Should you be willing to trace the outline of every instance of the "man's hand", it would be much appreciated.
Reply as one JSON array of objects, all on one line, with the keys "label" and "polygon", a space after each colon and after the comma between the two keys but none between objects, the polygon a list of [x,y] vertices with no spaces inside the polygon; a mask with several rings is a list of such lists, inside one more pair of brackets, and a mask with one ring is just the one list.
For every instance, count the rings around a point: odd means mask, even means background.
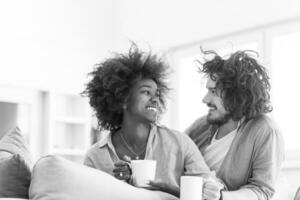
[{"label": "man's hand", "polygon": [[113,170],[114,175],[117,179],[127,181],[125,182],[129,182],[131,178],[131,169],[129,164],[130,162],[130,158],[128,156],[124,156],[123,160],[118,161],[120,162],[115,163],[115,168]]},{"label": "man's hand", "polygon": [[157,180],[159,181],[149,181],[148,184],[150,187],[146,189],[155,190],[157,190],[165,192],[173,195],[177,197],[179,197],[180,192],[180,188],[176,186],[165,184],[167,183]]},{"label": "man's hand", "polygon": [[216,181],[217,180],[211,179],[203,179],[203,193],[202,195],[204,200],[219,200],[221,194],[220,191],[225,188],[224,187],[221,183]]}]

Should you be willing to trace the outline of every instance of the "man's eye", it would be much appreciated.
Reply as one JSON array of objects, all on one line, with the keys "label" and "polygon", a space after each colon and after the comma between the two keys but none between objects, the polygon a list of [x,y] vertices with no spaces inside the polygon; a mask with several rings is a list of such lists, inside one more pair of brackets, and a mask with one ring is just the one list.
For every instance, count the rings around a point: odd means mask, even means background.
[{"label": "man's eye", "polygon": [[147,95],[150,95],[150,91],[146,90],[145,90],[141,92],[145,94]]}]

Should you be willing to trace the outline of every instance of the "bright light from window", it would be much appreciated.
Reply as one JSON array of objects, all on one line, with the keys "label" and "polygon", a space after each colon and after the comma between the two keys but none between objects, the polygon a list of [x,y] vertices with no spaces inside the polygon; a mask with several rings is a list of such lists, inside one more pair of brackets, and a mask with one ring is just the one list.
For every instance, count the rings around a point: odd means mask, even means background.
[{"label": "bright light from window", "polygon": [[298,88],[300,84],[300,80],[299,76],[300,70],[299,71],[300,62],[299,57],[300,35],[300,31],[291,34],[280,36],[275,36],[272,40],[272,72],[271,76],[272,84],[271,92],[272,90],[273,108],[274,106],[273,115],[278,123],[282,130],[283,135],[285,139],[286,147],[288,149],[299,149],[300,134],[298,125],[300,110],[300,96]]},{"label": "bright light from window", "polygon": [[198,72],[198,67],[200,66],[196,61],[200,56],[193,56],[182,59],[179,64],[180,68],[179,69],[179,110],[179,130],[184,131],[194,121],[201,116],[205,115],[207,112],[207,106],[202,103],[202,99],[204,96],[206,91],[205,88],[205,83],[203,79],[202,80],[203,75]]}]

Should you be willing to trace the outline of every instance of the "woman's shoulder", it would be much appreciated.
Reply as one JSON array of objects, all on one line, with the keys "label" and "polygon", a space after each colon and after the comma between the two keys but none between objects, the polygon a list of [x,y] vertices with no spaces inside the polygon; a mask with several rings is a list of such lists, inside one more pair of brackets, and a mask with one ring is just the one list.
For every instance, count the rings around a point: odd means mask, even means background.
[{"label": "woman's shoulder", "polygon": [[105,135],[101,136],[99,140],[95,143],[90,146],[87,151],[86,155],[92,155],[98,152],[103,150],[106,145],[108,145],[110,134],[103,134]]},{"label": "woman's shoulder", "polygon": [[96,153],[99,148],[98,142],[100,141],[97,142],[89,147],[87,151],[85,156],[87,157],[91,157],[92,156]]},{"label": "woman's shoulder", "polygon": [[162,134],[166,134],[172,136],[177,137],[183,134],[183,133],[177,130],[173,129],[161,124],[157,124],[156,126],[157,128],[157,132],[161,133]]}]

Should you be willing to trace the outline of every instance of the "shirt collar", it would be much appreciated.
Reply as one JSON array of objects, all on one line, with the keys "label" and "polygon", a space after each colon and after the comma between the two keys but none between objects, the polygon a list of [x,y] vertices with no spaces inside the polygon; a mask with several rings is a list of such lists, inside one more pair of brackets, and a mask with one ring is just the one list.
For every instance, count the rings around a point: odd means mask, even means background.
[{"label": "shirt collar", "polygon": [[[99,148],[103,148],[106,144],[107,145],[111,148],[113,148],[112,139],[112,133],[110,132],[104,133],[104,136],[99,140],[98,145]],[[151,124],[150,129],[149,135],[148,138],[148,142],[149,142],[154,139],[153,138],[155,134],[157,131],[157,126],[160,126],[157,124]]]},{"label": "shirt collar", "polygon": [[109,133],[104,133],[105,135],[99,140],[98,145],[99,148],[103,148],[105,145],[109,145],[107,146],[112,147],[112,139],[111,135],[112,136],[111,132],[107,132]]}]

